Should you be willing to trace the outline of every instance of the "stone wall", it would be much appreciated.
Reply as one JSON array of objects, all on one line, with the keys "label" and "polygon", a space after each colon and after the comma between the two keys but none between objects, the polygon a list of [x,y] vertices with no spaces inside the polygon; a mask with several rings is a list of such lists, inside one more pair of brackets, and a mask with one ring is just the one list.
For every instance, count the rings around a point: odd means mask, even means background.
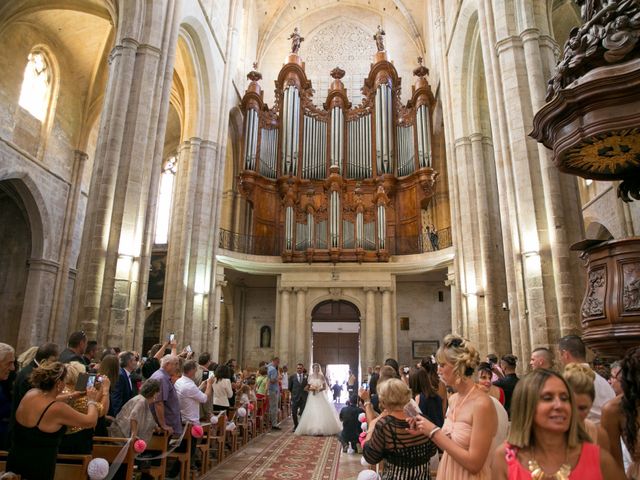
[{"label": "stone wall", "polygon": [[[397,282],[396,303],[396,322],[398,342],[397,351],[399,364],[414,365],[420,358],[413,358],[412,347],[414,341],[428,341],[437,340],[441,343],[445,335],[451,332],[451,297],[449,288],[444,286],[443,282]],[[401,330],[401,317],[409,318],[409,330]],[[442,301],[438,301],[440,292],[442,296]]]}]

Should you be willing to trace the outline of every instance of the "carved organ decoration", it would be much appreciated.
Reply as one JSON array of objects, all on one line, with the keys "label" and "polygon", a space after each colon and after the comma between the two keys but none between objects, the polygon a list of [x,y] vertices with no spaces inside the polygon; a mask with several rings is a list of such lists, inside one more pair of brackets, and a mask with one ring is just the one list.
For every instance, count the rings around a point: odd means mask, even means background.
[{"label": "carved organ decoration", "polygon": [[276,81],[276,103],[271,109],[264,102],[260,84],[261,76],[255,69],[247,75],[250,83],[242,101],[245,122],[243,140],[243,169],[239,177],[240,191],[253,206],[253,236],[258,244],[279,244],[283,260],[287,262],[388,261],[390,254],[420,253],[422,225],[421,210],[426,208],[433,194],[437,173],[432,168],[431,135],[431,115],[435,101],[426,78],[428,72],[420,58],[411,100],[404,106],[400,100],[400,78],[384,50],[379,50],[383,37],[376,38],[378,51],[362,90],[363,100],[359,106],[352,106],[342,80],[346,72],[336,67],[330,73],[332,80],[326,100],[320,107],[314,104],[312,86],[305,73],[305,65],[294,47],[299,35],[297,31],[292,36],[292,50]]}]

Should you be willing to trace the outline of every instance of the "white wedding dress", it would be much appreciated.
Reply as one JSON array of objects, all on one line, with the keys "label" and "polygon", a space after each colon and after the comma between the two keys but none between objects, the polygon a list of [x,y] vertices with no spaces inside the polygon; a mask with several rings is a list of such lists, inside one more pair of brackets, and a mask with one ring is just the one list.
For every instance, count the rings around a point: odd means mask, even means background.
[{"label": "white wedding dress", "polygon": [[320,376],[322,378],[309,378],[308,382],[309,386],[319,389],[325,387],[325,390],[316,392],[310,391],[309,392],[304,410],[297,427],[295,431],[295,435],[302,435],[325,436],[335,435],[342,431],[342,425],[339,419],[336,411],[328,396],[324,377]]}]

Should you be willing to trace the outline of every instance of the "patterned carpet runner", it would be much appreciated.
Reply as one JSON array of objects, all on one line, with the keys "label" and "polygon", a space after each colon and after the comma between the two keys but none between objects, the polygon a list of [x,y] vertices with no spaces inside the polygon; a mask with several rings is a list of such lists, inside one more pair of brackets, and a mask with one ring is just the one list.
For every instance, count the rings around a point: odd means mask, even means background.
[{"label": "patterned carpet runner", "polygon": [[289,480],[332,480],[337,478],[337,474],[341,449],[340,444],[336,437],[321,437],[297,436],[290,434],[284,434],[265,448],[245,467],[235,476],[233,480],[268,480],[272,479]]}]

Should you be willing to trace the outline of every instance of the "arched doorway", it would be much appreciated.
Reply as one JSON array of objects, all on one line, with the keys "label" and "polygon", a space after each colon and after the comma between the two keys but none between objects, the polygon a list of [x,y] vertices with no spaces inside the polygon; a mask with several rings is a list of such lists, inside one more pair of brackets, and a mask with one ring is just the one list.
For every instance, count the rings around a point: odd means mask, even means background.
[{"label": "arched doorway", "polygon": [[358,377],[359,373],[360,318],[360,313],[358,308],[350,302],[329,300],[319,304],[312,310],[312,354],[313,362],[321,365],[322,369],[326,371],[328,365],[348,365],[350,370]]},{"label": "arched doorway", "polygon": [[0,244],[2,248],[0,252],[0,337],[2,341],[14,346],[17,346],[18,334],[25,300],[26,288],[29,272],[29,261],[32,251],[32,236],[28,213],[20,195],[11,181],[0,181]]}]

